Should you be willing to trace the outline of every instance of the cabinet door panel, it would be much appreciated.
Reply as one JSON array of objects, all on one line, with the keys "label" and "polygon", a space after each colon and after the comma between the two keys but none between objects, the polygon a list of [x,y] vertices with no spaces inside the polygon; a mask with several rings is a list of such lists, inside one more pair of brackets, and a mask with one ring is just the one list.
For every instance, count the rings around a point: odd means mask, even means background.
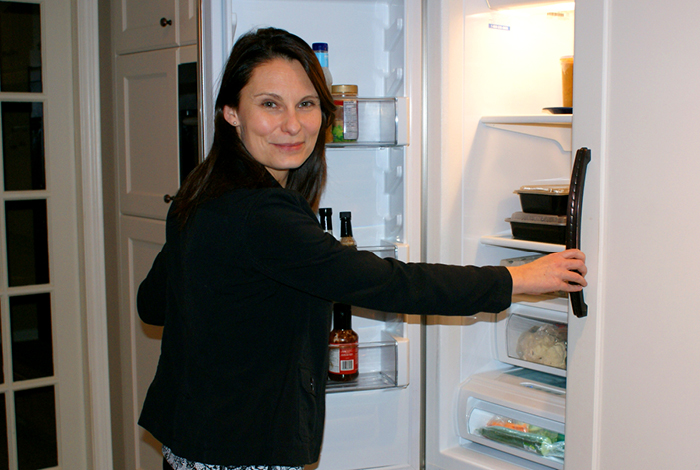
[{"label": "cabinet door panel", "polygon": [[147,390],[155,374],[160,353],[162,327],[147,325],[139,319],[136,304],[136,297],[139,285],[149,272],[153,261],[161,249],[165,241],[165,222],[136,217],[122,216],[120,220],[121,294],[120,331],[119,335],[122,395],[122,403],[123,435],[127,468],[147,470],[156,470],[162,467],[161,445],[150,433],[139,427],[137,422]]},{"label": "cabinet door panel", "polygon": [[164,220],[169,206],[164,200],[165,195],[173,196],[179,187],[178,130],[177,49],[167,49],[117,57],[117,109],[120,206],[122,213]]},{"label": "cabinet door panel", "polygon": [[177,46],[178,21],[176,4],[176,0],[119,0],[113,2],[114,34],[115,47],[118,54]]},{"label": "cabinet door panel", "polygon": [[194,0],[179,0],[179,23],[178,27],[179,37],[179,43],[182,47],[184,45],[197,44],[198,38],[197,24],[198,12],[198,1]]}]

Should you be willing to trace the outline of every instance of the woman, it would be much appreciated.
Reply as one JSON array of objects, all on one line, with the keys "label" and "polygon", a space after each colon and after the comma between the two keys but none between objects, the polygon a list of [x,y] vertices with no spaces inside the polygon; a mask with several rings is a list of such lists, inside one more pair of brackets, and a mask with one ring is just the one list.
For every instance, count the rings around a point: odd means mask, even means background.
[{"label": "woman", "polygon": [[216,104],[215,139],[208,157],[188,177],[179,192],[167,219],[166,243],[138,292],[138,312],[145,323],[164,325],[161,354],[156,375],[148,391],[139,423],[164,444],[164,467],[222,469],[253,466],[300,467],[318,460],[323,428],[331,304],[332,300],[378,310],[421,314],[468,315],[483,311],[498,312],[508,307],[512,294],[581,290],[586,272],[583,253],[573,249],[517,268],[445,266],[384,260],[370,253],[345,247],[321,230],[315,214],[325,181],[324,135],[333,117],[334,107],[315,54],[303,40],[284,31],[270,28],[250,33],[237,40],[226,67]]}]

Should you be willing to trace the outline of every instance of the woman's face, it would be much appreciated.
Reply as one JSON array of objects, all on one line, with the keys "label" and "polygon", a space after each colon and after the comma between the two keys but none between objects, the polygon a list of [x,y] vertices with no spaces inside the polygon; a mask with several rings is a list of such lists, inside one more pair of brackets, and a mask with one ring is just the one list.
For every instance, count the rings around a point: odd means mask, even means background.
[{"label": "woman's face", "polygon": [[276,58],[255,68],[248,83],[242,88],[239,107],[235,109],[224,105],[224,117],[237,131],[245,147],[258,162],[265,166],[281,185],[285,186],[289,170],[297,168],[303,164],[312,152],[318,137],[322,120],[322,114],[319,97],[311,81],[300,63],[282,58]]}]

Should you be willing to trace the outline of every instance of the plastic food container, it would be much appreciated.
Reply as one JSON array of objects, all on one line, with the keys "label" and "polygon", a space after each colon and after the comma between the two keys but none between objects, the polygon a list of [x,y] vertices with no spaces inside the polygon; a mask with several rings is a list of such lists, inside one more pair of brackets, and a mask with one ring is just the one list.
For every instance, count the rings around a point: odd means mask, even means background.
[{"label": "plastic food container", "polygon": [[514,212],[510,218],[505,219],[511,226],[513,237],[517,239],[547,243],[558,244],[565,244],[566,224],[566,216],[562,216],[519,212]]},{"label": "plastic food container", "polygon": [[565,215],[567,209],[569,185],[531,185],[529,186],[523,186],[514,192],[519,194],[522,209],[524,212],[531,213],[555,215]]},{"label": "plastic food container", "polygon": [[507,345],[507,352],[509,357],[520,360],[543,365],[560,369],[566,369],[567,345],[567,325],[559,323],[545,321],[515,314],[511,314],[508,319],[508,323],[506,331]]}]

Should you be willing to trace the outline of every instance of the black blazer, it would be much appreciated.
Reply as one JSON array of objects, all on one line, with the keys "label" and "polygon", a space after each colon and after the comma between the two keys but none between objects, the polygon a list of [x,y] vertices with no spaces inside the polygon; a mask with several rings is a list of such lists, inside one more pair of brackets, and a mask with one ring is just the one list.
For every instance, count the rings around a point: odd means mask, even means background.
[{"label": "black blazer", "polygon": [[310,206],[297,192],[280,188],[238,189],[200,206],[182,231],[170,214],[167,221],[166,242],[138,291],[138,313],[144,322],[164,326],[160,359],[155,377],[147,393],[139,423],[180,457],[209,464],[300,466],[318,461],[322,439],[332,300],[382,311],[419,314],[470,315],[481,311],[498,312],[510,306],[512,281],[506,267],[467,267],[401,262],[343,246],[322,230]]}]

